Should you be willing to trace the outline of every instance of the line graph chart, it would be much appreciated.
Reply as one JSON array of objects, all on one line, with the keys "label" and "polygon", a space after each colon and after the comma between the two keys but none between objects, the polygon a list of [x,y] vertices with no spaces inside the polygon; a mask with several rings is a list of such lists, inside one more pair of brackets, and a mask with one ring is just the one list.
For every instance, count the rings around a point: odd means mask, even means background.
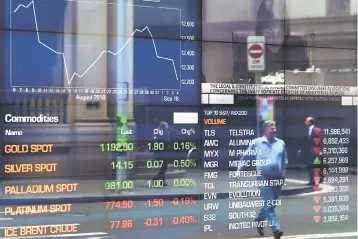
[{"label": "line graph chart", "polygon": [[[124,33],[116,33],[113,29],[113,22],[119,22],[118,13],[112,13],[122,3],[93,0],[8,0],[8,27],[9,61],[8,65],[9,87],[13,88],[50,89],[59,89],[62,93],[64,89],[99,89],[112,90],[113,94],[117,94],[118,90],[125,90],[129,94],[145,89],[143,94],[149,94],[154,91],[161,95],[182,95],[196,95],[200,84],[200,43],[195,41],[200,33],[194,22],[199,18],[200,8],[190,6],[193,1],[186,0],[182,1],[168,0],[164,4],[159,2],[143,5],[143,1],[132,0],[134,4],[125,4],[133,9],[133,19],[131,27]],[[107,25],[97,26],[93,23],[99,8],[107,9],[107,16],[101,15],[97,19],[106,18]],[[117,64],[127,65],[128,55],[132,55],[132,79],[128,79],[129,69],[121,67]],[[121,87],[117,84],[119,76],[122,82],[128,82],[132,80],[132,89],[128,89],[125,84]],[[69,21],[73,26],[68,28]]]},{"label": "line graph chart", "polygon": [[[155,40],[148,26],[147,26],[141,30],[139,29],[135,29],[134,31],[125,43],[117,52],[113,52],[109,50],[105,51],[102,51],[101,53],[95,60],[83,73],[80,73],[74,72],[71,77],[69,72],[68,72],[66,59],[65,54],[64,52],[59,52],[42,42],[41,39],[39,31],[36,13],[35,2],[31,1],[28,5],[24,6],[26,5],[20,4],[14,11],[15,14],[19,9],[24,8],[28,9],[27,8],[31,7],[33,12],[34,19],[36,30],[37,39],[38,43],[54,53],[55,54],[61,55],[63,59],[66,76],[68,84],[71,85],[71,83],[76,76],[80,78],[84,78],[83,77],[98,61],[104,54],[111,54],[115,56],[122,52],[122,51],[132,39],[137,32],[141,32],[148,31],[149,34],[155,50],[156,57],[164,60],[171,61],[173,65],[173,69],[175,73],[176,80],[180,81],[179,80],[174,60],[169,58],[163,57],[158,54],[157,48],[155,42]],[[83,2],[87,2],[85,1],[80,1]]]}]

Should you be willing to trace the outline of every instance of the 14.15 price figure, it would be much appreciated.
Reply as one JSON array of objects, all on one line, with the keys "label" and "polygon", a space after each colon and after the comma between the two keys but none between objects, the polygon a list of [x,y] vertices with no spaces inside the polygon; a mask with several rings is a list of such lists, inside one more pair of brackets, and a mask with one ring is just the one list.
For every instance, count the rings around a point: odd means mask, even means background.
[{"label": "14.15 price figure", "polygon": [[134,167],[134,161],[120,161],[116,162],[111,162],[112,169],[133,169]]}]

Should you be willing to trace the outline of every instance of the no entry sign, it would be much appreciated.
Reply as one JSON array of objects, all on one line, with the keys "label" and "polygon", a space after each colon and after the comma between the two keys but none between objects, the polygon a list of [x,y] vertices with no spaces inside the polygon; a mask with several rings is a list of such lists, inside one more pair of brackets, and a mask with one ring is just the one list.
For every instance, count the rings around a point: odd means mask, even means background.
[{"label": "no entry sign", "polygon": [[248,70],[251,71],[264,71],[265,69],[265,38],[262,36],[249,36],[247,39],[247,50],[248,66]]},{"label": "no entry sign", "polygon": [[249,53],[250,57],[255,58],[253,59],[257,59],[260,58],[263,54],[263,47],[262,49],[261,45],[256,44],[252,45],[249,49]]}]

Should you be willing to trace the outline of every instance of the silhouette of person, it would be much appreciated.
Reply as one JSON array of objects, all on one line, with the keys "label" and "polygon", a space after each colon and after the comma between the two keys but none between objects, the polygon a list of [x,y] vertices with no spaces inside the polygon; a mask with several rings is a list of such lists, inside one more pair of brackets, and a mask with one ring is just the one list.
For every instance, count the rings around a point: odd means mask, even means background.
[{"label": "silhouette of person", "polygon": [[[265,70],[261,75],[266,75],[284,70],[298,70],[305,71],[309,66],[309,61],[304,42],[300,36],[291,36],[290,23],[281,18],[278,13],[273,9],[273,0],[263,0],[258,10],[255,32],[255,36],[264,36],[266,45],[265,48]],[[233,79],[250,79],[249,83],[254,83],[258,84],[262,82],[255,82],[254,73],[248,71],[247,66],[247,48],[246,44],[239,44],[235,43],[234,52],[234,62]]]}]

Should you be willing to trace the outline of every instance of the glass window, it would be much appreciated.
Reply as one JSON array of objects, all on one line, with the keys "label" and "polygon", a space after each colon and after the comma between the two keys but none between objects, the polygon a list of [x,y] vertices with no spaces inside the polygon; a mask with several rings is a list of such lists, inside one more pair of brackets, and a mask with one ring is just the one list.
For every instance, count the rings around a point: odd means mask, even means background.
[{"label": "glass window", "polygon": [[328,11],[328,15],[330,16],[334,16],[349,15],[350,13],[350,9],[351,1],[349,0],[329,0],[327,1]]}]

